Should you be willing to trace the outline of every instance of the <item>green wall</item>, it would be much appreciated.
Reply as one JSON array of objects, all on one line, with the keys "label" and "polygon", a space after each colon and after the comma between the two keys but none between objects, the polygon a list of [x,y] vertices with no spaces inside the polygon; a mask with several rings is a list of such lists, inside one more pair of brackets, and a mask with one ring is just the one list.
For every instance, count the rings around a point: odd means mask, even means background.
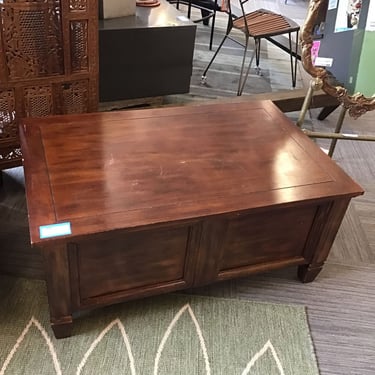
[{"label": "green wall", "polygon": [[360,92],[368,96],[372,96],[375,92],[375,31],[365,31],[360,57],[357,77],[356,81],[355,92]]}]

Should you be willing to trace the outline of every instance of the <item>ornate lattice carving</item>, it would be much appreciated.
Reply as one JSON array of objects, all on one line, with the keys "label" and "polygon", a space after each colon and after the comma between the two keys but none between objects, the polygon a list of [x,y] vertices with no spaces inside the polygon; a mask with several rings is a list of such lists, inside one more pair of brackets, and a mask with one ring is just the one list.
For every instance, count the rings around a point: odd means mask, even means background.
[{"label": "ornate lattice carving", "polygon": [[88,71],[88,47],[87,43],[88,39],[88,25],[86,20],[82,21],[73,21],[70,23],[71,45],[71,63],[73,72]]},{"label": "ornate lattice carving", "polygon": [[22,155],[21,150],[18,146],[18,148],[14,148],[0,149],[0,163],[9,163],[9,166],[11,166],[10,162],[15,162],[22,159]]},{"label": "ornate lattice carving", "polygon": [[45,0],[2,0],[2,2],[6,4],[9,3],[44,3],[47,1]]},{"label": "ornate lattice carving", "polygon": [[87,0],[70,0],[69,7],[71,11],[85,11],[87,7]]},{"label": "ornate lattice carving", "polygon": [[14,140],[18,138],[18,129],[17,124],[15,118],[15,101],[14,94],[13,90],[6,90],[4,91],[0,91],[0,143],[5,141],[10,142],[8,141]]},{"label": "ornate lattice carving", "polygon": [[87,81],[78,81],[76,82],[68,83],[64,83],[62,88],[63,96],[63,114],[79,113],[83,113],[88,111],[88,93],[89,87]]},{"label": "ornate lattice carving", "polygon": [[53,114],[52,88],[49,86],[44,86],[42,87],[28,87],[24,88],[25,108],[25,112],[27,117],[36,117],[47,116]]},{"label": "ornate lattice carving", "polygon": [[45,116],[55,114],[66,114],[93,111],[97,109],[98,101],[98,22],[97,18],[98,4],[97,0],[0,0],[0,169],[8,168],[22,164],[21,151],[19,150],[18,119],[23,117]]},{"label": "ornate lattice carving", "polygon": [[20,32],[16,22],[15,9],[9,7],[1,9],[4,46],[4,54],[5,56],[10,79],[16,79],[22,77],[27,77],[36,76],[38,71],[36,63],[33,59],[33,57],[27,54],[22,55],[22,53],[18,47],[20,43]]},{"label": "ornate lattice carving", "polygon": [[22,8],[4,7],[2,12],[3,34],[6,60],[9,73],[9,77],[11,80],[29,77],[42,77],[48,75],[59,74],[63,74],[62,44],[61,46],[61,26],[55,2],[51,8],[49,2],[37,3],[33,2],[34,6],[29,5]]}]

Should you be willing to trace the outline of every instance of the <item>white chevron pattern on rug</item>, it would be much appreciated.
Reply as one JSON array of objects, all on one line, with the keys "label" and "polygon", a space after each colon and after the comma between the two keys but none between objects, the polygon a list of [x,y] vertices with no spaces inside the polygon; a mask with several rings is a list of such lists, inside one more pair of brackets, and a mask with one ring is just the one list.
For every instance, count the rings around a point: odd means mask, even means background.
[{"label": "white chevron pattern on rug", "polygon": [[[175,315],[162,338],[157,351],[154,364],[153,374],[158,375],[160,361],[164,347],[170,335],[176,324],[183,314],[187,311],[193,322],[200,342],[205,362],[206,375],[211,375],[211,369],[204,337],[198,321],[189,303],[185,304]],[[21,346],[21,345],[33,324],[34,324],[44,339],[50,352],[56,375],[62,375],[61,365],[58,359],[58,356],[51,339],[47,332],[38,320],[32,317],[16,341],[16,342],[2,366],[0,371],[0,375],[7,375],[6,371],[14,356]],[[90,346],[86,352],[76,370],[76,375],[80,375],[88,359],[105,335],[112,329],[119,328],[127,350],[127,354],[129,358],[131,375],[136,375],[136,370],[134,358],[129,340],[125,328],[120,319],[115,319],[106,326]],[[282,365],[277,353],[269,339],[264,345],[250,360],[241,375],[249,375],[252,368],[255,364],[268,350],[271,352],[277,366],[280,375],[285,375]]]}]

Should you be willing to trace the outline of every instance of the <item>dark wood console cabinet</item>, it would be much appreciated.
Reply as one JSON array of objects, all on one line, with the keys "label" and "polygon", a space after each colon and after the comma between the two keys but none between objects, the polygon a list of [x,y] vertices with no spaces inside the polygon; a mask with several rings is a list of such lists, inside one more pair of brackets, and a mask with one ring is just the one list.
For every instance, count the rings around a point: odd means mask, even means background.
[{"label": "dark wood console cabinet", "polygon": [[164,0],[160,0],[162,5],[153,8],[137,7],[135,16],[130,16],[99,21],[99,98],[101,102],[176,94],[189,92],[196,29],[196,25],[189,20],[172,5]]}]

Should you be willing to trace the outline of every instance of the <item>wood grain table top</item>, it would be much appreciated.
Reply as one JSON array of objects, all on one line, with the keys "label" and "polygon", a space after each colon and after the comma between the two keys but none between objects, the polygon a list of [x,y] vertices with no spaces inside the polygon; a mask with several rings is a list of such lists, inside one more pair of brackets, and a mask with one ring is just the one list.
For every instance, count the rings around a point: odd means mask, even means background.
[{"label": "wood grain table top", "polygon": [[345,196],[352,197],[363,193],[362,189],[347,175],[269,101],[251,101],[240,103],[229,103],[85,114],[23,119],[20,125],[20,134],[24,162],[31,240],[33,244],[40,244],[51,239],[40,240],[39,227],[68,221],[72,227],[70,237],[88,235],[116,229],[132,228],[201,218],[207,216],[303,201]]}]

